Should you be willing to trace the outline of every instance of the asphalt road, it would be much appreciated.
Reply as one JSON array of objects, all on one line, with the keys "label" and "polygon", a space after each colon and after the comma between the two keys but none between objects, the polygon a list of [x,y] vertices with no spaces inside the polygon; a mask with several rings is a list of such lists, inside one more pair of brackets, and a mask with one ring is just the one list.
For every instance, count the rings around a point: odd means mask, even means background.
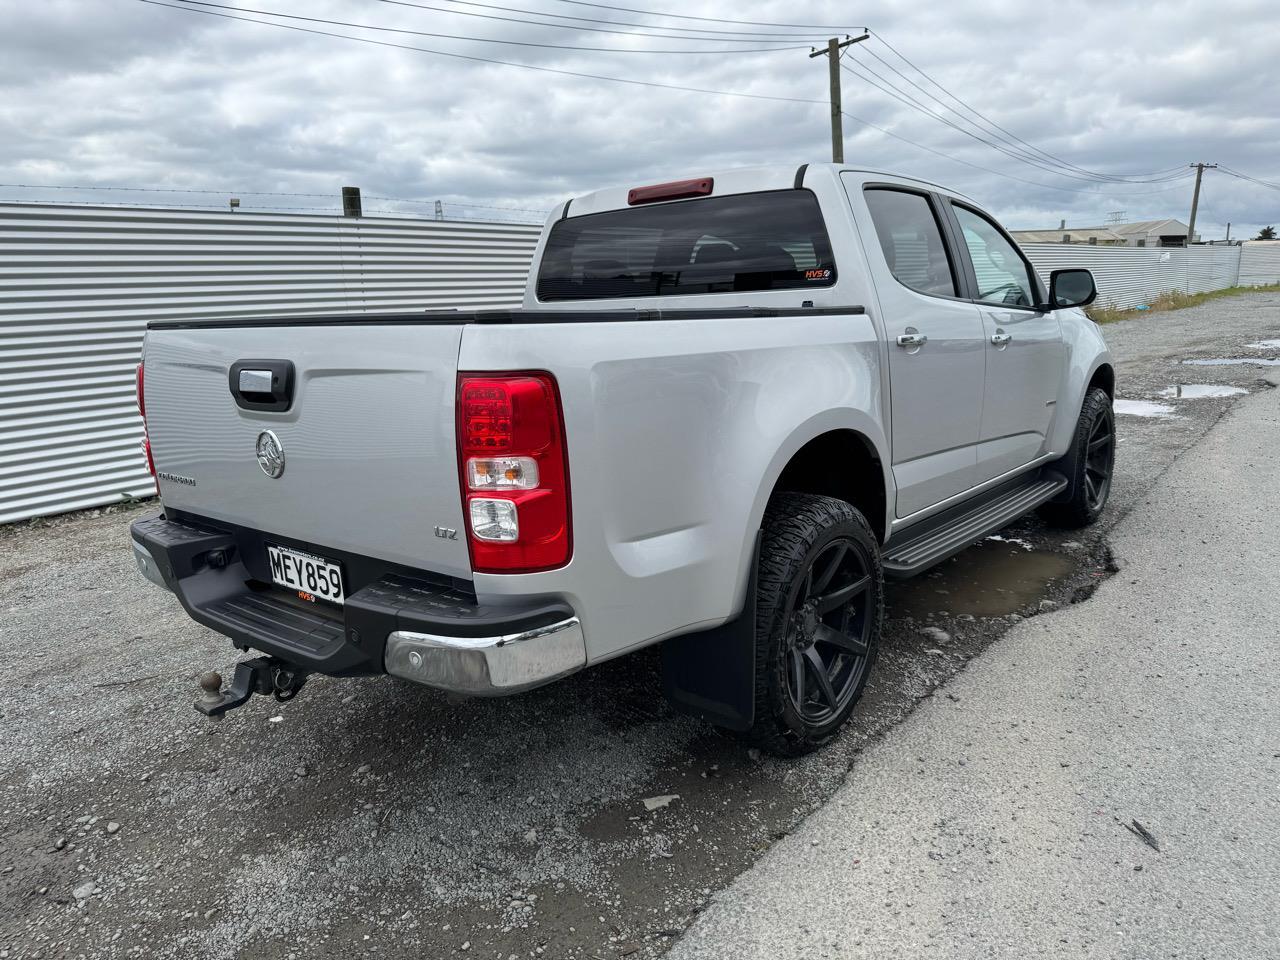
[{"label": "asphalt road", "polygon": [[[876,674],[847,731],[828,749],[796,763],[762,758],[662,704],[652,655],[636,655],[509,701],[460,701],[390,680],[311,681],[299,697],[282,707],[261,697],[218,725],[192,711],[198,673],[213,667],[229,676],[235,656],[226,640],[190,622],[170,596],[136,576],[127,546],[126,524],[154,506],[76,516],[0,529],[0,957],[347,957],[368,953],[394,957],[654,957],[667,950],[712,898],[836,793],[862,755],[1022,618],[1087,599],[1109,574],[1107,534],[1180,454],[1193,446],[1241,396],[1161,399],[1160,392],[1174,384],[1228,384],[1257,393],[1266,369],[1246,364],[1191,368],[1178,362],[1187,357],[1275,357],[1280,351],[1248,344],[1280,336],[1280,296],[1251,295],[1108,327],[1124,398],[1165,403],[1164,416],[1120,418],[1120,461],[1111,505],[1103,521],[1083,535],[1062,536],[1029,519],[889,595],[890,618]],[[673,793],[680,799],[649,812],[643,799]],[[927,625],[947,631],[947,644],[919,633]]]},{"label": "asphalt road", "polygon": [[834,799],[723,894],[670,955],[671,960],[721,960],[728,942],[738,958],[908,957],[1201,958],[1273,958],[1280,949],[1280,705],[1276,634],[1280,589],[1280,391],[1244,402],[1168,472],[1111,533],[1121,570],[1087,602],[1019,624],[860,759]]}]

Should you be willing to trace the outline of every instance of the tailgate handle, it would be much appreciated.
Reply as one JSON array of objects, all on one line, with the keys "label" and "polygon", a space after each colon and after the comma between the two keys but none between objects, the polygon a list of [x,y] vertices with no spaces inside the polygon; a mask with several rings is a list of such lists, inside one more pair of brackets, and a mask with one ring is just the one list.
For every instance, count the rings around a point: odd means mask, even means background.
[{"label": "tailgate handle", "polygon": [[294,366],[291,361],[271,359],[247,359],[237,361],[231,365],[228,378],[230,391],[238,406],[248,410],[274,412],[288,411],[292,404],[294,384]]}]

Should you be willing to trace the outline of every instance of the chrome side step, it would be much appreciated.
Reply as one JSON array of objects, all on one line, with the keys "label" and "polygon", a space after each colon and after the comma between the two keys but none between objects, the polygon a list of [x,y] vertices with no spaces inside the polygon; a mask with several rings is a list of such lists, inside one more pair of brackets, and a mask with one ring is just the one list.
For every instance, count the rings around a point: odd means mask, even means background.
[{"label": "chrome side step", "polygon": [[909,529],[886,545],[883,560],[885,575],[892,578],[908,578],[950,557],[988,535],[997,531],[1055,496],[1067,486],[1068,480],[1056,472],[1043,471],[1011,488],[1006,488],[992,497],[984,498],[976,505],[963,505],[945,513],[934,522],[924,521],[928,528],[922,532]]}]

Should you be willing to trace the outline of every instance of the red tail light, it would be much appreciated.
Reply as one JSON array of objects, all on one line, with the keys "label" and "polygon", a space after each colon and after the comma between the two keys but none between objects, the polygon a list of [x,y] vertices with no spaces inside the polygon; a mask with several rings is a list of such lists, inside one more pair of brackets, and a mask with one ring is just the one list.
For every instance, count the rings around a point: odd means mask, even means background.
[{"label": "red tail light", "polygon": [[572,546],[568,468],[561,406],[556,380],[547,372],[508,374],[458,374],[457,429],[462,497],[473,569],[478,572],[502,573],[533,572],[563,566],[570,559]]},{"label": "red tail light", "polygon": [[145,393],[144,388],[144,364],[140,363],[137,368],[136,375],[136,395],[138,407],[144,423],[144,437],[142,445],[146,456],[148,467],[153,478],[156,476],[156,470],[149,441],[146,425]]}]

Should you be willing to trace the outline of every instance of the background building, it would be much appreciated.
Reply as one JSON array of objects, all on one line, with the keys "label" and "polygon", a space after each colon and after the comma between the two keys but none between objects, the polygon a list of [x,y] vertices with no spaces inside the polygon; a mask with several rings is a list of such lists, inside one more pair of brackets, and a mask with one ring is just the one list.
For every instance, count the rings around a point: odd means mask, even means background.
[{"label": "background building", "polygon": [[[1104,226],[1077,226],[1067,227],[1064,220],[1056,230],[1033,230],[1011,231],[1012,236],[1020,243],[1084,243],[1098,245],[1142,247],[1180,247],[1186,245],[1188,225],[1178,219],[1168,218],[1157,220],[1137,221],[1125,223],[1110,223]],[[1200,240],[1197,233],[1191,242]]]}]

